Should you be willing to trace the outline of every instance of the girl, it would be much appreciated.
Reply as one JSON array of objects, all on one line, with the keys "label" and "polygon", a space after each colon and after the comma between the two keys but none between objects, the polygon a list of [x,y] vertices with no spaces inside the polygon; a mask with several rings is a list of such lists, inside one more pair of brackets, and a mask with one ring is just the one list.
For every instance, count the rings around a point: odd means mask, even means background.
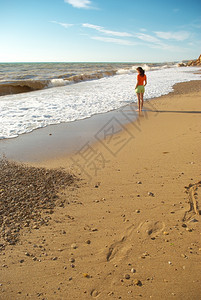
[{"label": "girl", "polygon": [[143,105],[143,95],[145,90],[144,87],[145,87],[147,83],[147,79],[145,73],[145,71],[140,67],[139,67],[136,69],[138,73],[137,77],[137,81],[135,89],[136,94],[137,92],[138,104],[138,111],[141,112]]}]

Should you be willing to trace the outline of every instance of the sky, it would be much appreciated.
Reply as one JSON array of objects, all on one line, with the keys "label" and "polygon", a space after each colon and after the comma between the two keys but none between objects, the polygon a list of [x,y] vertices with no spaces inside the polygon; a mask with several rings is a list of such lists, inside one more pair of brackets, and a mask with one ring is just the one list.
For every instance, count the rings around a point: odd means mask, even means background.
[{"label": "sky", "polygon": [[39,0],[0,0],[0,62],[168,62],[195,59],[201,54],[201,0],[170,0],[164,1],[152,0]]}]

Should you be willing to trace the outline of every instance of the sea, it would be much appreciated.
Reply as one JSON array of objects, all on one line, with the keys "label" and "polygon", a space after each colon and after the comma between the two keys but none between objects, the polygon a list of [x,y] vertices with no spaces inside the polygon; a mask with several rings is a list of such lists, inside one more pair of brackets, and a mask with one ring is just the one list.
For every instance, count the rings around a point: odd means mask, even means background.
[{"label": "sea", "polygon": [[147,100],[167,94],[173,90],[173,86],[177,83],[200,79],[200,75],[195,74],[197,67],[179,67],[178,63],[173,62],[171,63],[0,63],[0,139],[4,139],[15,138],[22,134],[50,125],[66,122],[71,122],[89,117],[93,115],[103,113],[117,109],[131,103],[137,103],[137,98],[135,93],[136,75],[137,75],[136,68],[140,66],[144,69],[147,76],[148,85],[147,83],[144,99]]}]

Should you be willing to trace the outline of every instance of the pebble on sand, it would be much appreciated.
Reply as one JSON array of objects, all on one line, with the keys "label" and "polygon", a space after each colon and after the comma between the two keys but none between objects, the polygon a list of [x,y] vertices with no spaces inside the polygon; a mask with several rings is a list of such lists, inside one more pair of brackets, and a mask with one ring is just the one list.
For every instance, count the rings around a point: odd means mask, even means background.
[{"label": "pebble on sand", "polygon": [[39,229],[40,228],[36,225],[35,225],[31,228],[35,229]]},{"label": "pebble on sand", "polygon": [[130,279],[130,275],[129,274],[125,274],[124,278],[125,276],[125,279],[129,280],[127,279]]},{"label": "pebble on sand", "polygon": [[96,228],[91,228],[92,233],[93,232],[98,231],[98,229]]},{"label": "pebble on sand", "polygon": [[192,229],[187,227],[186,226],[186,231],[191,232],[192,232]]},{"label": "pebble on sand", "polygon": [[182,225],[183,228],[186,228],[187,226],[184,222]]},{"label": "pebble on sand", "polygon": [[75,261],[75,259],[74,258],[70,258],[69,261],[69,262],[74,263]]},{"label": "pebble on sand", "polygon": [[22,259],[18,262],[23,263],[24,261],[24,259]]},{"label": "pebble on sand", "polygon": [[148,192],[148,195],[154,197],[155,196],[153,192]]},{"label": "pebble on sand", "polygon": [[134,284],[138,286],[142,286],[142,282],[138,279],[134,279]]}]

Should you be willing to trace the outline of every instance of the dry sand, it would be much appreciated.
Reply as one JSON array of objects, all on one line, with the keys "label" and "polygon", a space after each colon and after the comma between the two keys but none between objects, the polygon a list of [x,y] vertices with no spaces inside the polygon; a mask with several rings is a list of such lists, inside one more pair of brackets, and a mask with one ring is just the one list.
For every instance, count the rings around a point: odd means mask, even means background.
[{"label": "dry sand", "polygon": [[[201,81],[178,84],[175,88],[175,92],[146,103],[143,112],[136,122],[127,125],[117,124],[124,129],[109,136],[119,119],[113,118],[95,135],[100,141],[92,145],[86,145],[75,154],[65,157],[57,157],[49,161],[44,161],[39,165],[51,168],[60,167],[82,179],[77,185],[67,187],[60,194],[60,199],[65,206],[55,208],[48,226],[34,228],[25,228],[21,230],[20,241],[16,246],[9,245],[1,251],[0,276],[0,299],[139,299],[169,299],[196,300],[201,298],[201,164],[200,156],[201,142]],[[133,106],[128,106],[124,112],[129,119],[133,113]]]}]

